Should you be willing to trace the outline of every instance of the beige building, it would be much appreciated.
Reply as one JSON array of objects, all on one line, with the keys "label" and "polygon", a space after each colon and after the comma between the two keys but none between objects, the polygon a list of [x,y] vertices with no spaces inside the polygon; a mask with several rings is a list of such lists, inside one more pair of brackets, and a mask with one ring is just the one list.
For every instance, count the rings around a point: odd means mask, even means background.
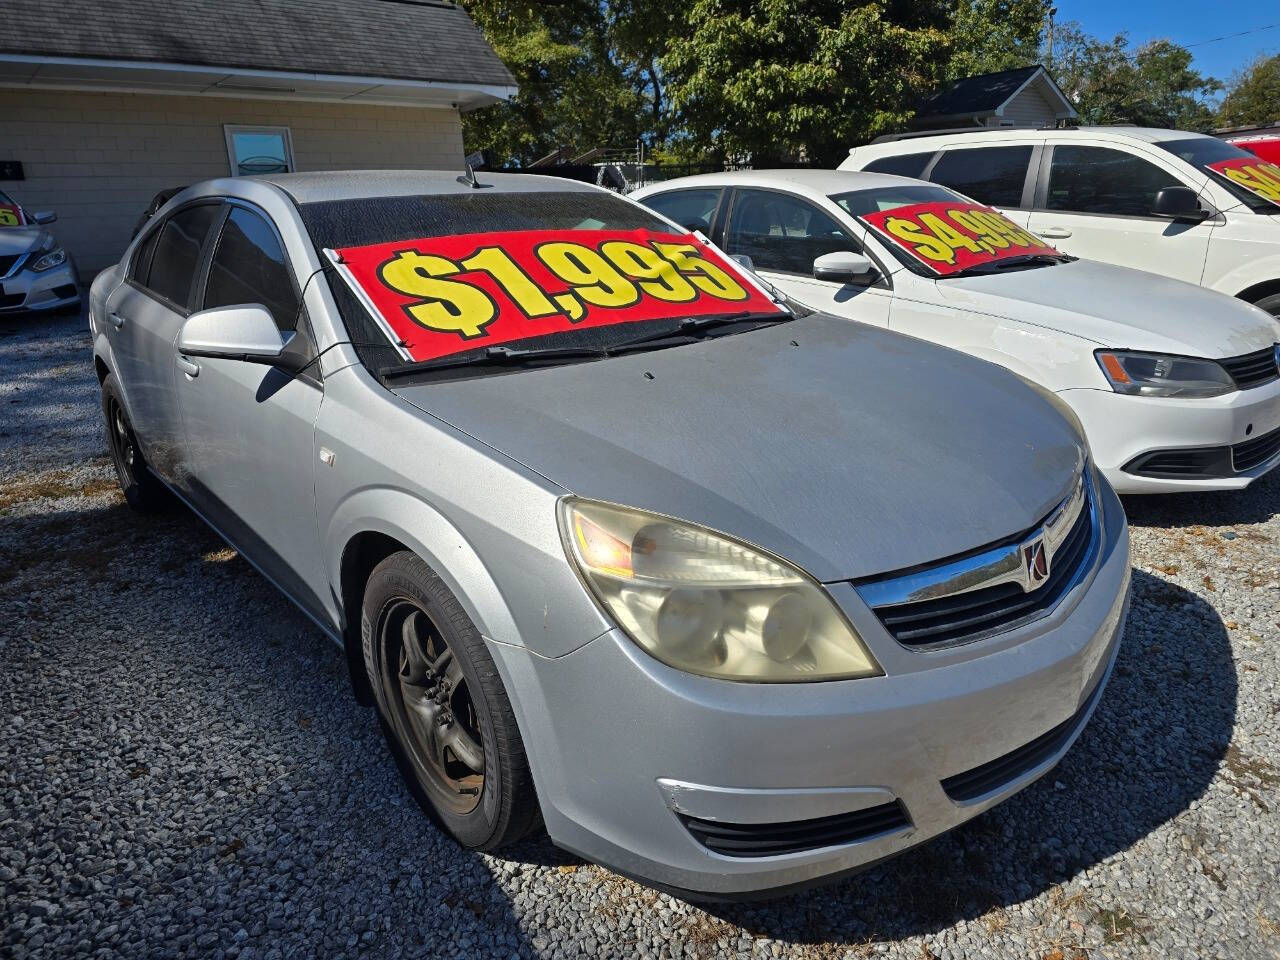
[{"label": "beige building", "polygon": [[1043,66],[1032,65],[1024,67],[957,79],[929,95],[921,102],[911,126],[919,130],[977,127],[1047,126],[1076,119],[1077,111]]},{"label": "beige building", "polygon": [[59,216],[52,229],[77,260],[84,280],[120,256],[142,211],[158,191],[213,177],[293,170],[462,167],[461,112],[505,100],[517,91],[510,75],[460,6],[431,0],[176,0],[162,5],[129,0],[70,0],[52,6],[43,0],[5,0],[5,30],[0,31],[0,189],[29,210],[54,210]]}]

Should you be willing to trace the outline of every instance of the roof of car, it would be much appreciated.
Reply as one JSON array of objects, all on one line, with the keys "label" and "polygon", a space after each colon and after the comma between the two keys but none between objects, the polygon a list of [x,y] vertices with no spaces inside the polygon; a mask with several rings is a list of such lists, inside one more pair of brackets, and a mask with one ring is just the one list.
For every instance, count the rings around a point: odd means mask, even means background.
[{"label": "roof of car", "polygon": [[270,183],[283,190],[299,204],[337,200],[417,195],[464,194],[477,190],[502,193],[554,192],[587,192],[601,189],[590,184],[558,177],[522,174],[502,174],[479,171],[474,175],[479,188],[459,181],[464,171],[457,170],[374,170],[265,174],[243,179]]},{"label": "roof of car", "polygon": [[827,195],[861,189],[902,184],[918,185],[919,181],[894,175],[856,171],[807,169],[776,169],[772,170],[741,170],[691,176],[656,184],[643,191],[646,195],[665,189],[702,185],[752,184],[764,186],[793,185]]},{"label": "roof of car", "polygon": [[874,151],[878,153],[925,152],[937,149],[940,142],[962,143],[975,139],[996,139],[1003,136],[1014,137],[1042,135],[1065,136],[1111,136],[1153,142],[1202,137],[1208,135],[1192,131],[1120,125],[1098,125],[1056,128],[1027,126],[990,128],[976,127],[971,129],[940,131],[935,135],[924,132],[914,132],[908,136],[884,138],[873,143],[852,147],[849,153]]}]

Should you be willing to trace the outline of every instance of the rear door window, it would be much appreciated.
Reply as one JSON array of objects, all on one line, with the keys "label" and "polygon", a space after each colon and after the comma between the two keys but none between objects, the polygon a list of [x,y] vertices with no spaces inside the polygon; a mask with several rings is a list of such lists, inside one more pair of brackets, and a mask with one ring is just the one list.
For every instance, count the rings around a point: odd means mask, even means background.
[{"label": "rear door window", "polygon": [[943,153],[929,175],[930,180],[948,187],[981,203],[993,206],[1013,208],[1021,207],[1028,169],[1033,149],[1031,144],[949,150]]},{"label": "rear door window", "polygon": [[709,235],[714,216],[723,192],[721,188],[694,189],[678,190],[645,198],[640,202],[691,231],[699,231]]},{"label": "rear door window", "polygon": [[726,251],[733,255],[747,255],[757,269],[812,275],[814,259],[824,254],[841,251],[860,252],[859,246],[832,217],[813,204],[800,198],[764,190],[740,189],[735,194]]},{"label": "rear door window", "polygon": [[203,307],[208,308],[252,303],[264,305],[272,315],[279,329],[290,332],[296,328],[299,302],[286,258],[274,229],[261,215],[241,207],[233,207],[222,228],[210,265]]},{"label": "rear door window", "polygon": [[1046,206],[1050,210],[1123,216],[1150,216],[1156,193],[1166,187],[1183,185],[1175,176],[1150,161],[1123,151],[1095,146],[1057,145],[1053,149],[1050,166]]},{"label": "rear door window", "polygon": [[145,287],[181,310],[189,310],[193,283],[204,242],[215,219],[221,208],[216,202],[187,207],[171,216],[159,230]]},{"label": "rear door window", "polygon": [[872,161],[864,169],[869,172],[874,172],[921,179],[926,167],[933,156],[933,151],[925,152],[882,157]]}]

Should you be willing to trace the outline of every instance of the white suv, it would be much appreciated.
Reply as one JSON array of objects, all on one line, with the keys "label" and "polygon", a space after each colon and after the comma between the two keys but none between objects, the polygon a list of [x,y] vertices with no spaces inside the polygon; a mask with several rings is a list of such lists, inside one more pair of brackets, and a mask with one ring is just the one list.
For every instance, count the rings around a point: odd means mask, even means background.
[{"label": "white suv", "polygon": [[1059,129],[984,129],[893,139],[854,148],[839,168],[896,174],[939,183],[1000,210],[1065,253],[1153,272],[1201,285],[1254,303],[1276,316],[1280,314],[1280,199],[1269,199],[1210,167],[1238,162],[1264,163],[1257,157],[1214,137],[1182,131],[1131,127],[1084,127]]}]

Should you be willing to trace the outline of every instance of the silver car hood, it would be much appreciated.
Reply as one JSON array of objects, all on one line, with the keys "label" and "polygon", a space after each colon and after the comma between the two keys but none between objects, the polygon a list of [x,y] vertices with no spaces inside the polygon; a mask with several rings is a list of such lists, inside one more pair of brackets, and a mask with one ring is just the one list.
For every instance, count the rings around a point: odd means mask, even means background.
[{"label": "silver car hood", "polygon": [[0,227],[0,256],[10,256],[25,253],[29,251],[39,249],[44,246],[49,236],[48,232],[41,227],[31,226],[21,227]]},{"label": "silver car hood", "polygon": [[634,506],[695,522],[737,536],[796,562],[821,581],[832,581],[895,570],[965,552],[1030,528],[1066,495],[1084,456],[1084,441],[1044,394],[998,366],[908,337],[821,314],[801,320],[686,346],[604,360],[455,381],[396,386],[395,393],[578,495]]}]

